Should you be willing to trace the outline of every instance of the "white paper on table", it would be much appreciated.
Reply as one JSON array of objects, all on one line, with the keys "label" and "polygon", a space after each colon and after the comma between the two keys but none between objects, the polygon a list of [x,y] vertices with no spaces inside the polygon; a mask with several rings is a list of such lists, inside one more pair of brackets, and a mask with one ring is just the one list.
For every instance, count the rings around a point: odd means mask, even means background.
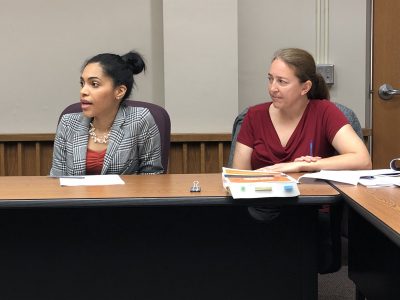
[{"label": "white paper on table", "polygon": [[376,175],[378,176],[374,176],[371,178],[360,178],[359,183],[367,187],[384,187],[396,185],[400,185],[400,178],[398,177],[384,176]]},{"label": "white paper on table", "polygon": [[61,177],[60,180],[60,185],[63,186],[89,186],[112,185],[118,185],[125,184],[125,183],[121,178],[119,175],[87,175],[78,178],[76,177],[67,178],[69,177]]},{"label": "white paper on table", "polygon": [[349,171],[351,170],[343,171],[339,171],[323,170],[318,172],[312,173],[308,173],[301,176],[297,179],[301,182],[306,178],[315,179],[320,179],[339,182],[348,184],[357,185],[361,177],[365,177],[386,174],[395,174],[400,172],[390,169],[377,169],[375,170],[361,170]]}]

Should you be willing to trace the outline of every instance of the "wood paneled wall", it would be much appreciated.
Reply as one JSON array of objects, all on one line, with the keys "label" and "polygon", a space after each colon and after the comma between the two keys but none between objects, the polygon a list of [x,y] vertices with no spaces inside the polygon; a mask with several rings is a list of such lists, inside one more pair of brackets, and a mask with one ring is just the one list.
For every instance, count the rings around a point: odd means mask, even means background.
[{"label": "wood paneled wall", "polygon": [[[228,161],[230,149],[231,134],[171,134],[171,143],[168,173],[210,173],[221,172],[222,166],[226,166]],[[53,148],[54,134],[2,134],[0,137],[0,176],[48,175],[51,165]],[[365,141],[367,145],[371,135],[371,129],[363,130]]]},{"label": "wood paneled wall", "polygon": [[[221,168],[227,164],[229,155],[231,134],[171,134],[171,143],[168,173],[208,173],[221,172]],[[52,156],[53,148],[54,134],[17,134],[13,135],[0,135],[0,176],[48,175],[51,167]]]},{"label": "wood paneled wall", "polygon": [[51,166],[54,136],[54,134],[16,134],[14,135],[0,135],[0,176],[10,176],[33,175],[48,175]]},{"label": "wood paneled wall", "polygon": [[222,166],[226,166],[228,161],[231,141],[231,134],[173,134],[171,137],[171,142],[169,164],[168,173],[210,173],[221,172]]}]

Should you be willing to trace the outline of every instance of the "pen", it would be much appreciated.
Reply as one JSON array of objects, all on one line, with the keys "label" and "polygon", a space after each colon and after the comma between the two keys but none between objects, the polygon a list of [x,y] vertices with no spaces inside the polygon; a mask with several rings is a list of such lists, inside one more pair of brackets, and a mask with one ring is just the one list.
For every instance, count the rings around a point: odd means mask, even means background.
[{"label": "pen", "polygon": [[313,143],[311,140],[310,145],[310,156],[313,156]]},{"label": "pen", "polygon": [[79,179],[85,179],[85,176],[47,176],[50,178],[61,178],[59,179],[64,178]]},{"label": "pen", "polygon": [[359,178],[364,179],[374,179],[374,176],[362,176]]}]

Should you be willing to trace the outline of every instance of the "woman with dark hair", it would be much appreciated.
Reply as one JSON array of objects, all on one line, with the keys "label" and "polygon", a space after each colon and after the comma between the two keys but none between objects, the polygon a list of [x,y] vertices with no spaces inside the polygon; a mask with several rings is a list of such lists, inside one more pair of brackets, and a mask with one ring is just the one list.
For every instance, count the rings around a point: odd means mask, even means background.
[{"label": "woman with dark hair", "polygon": [[329,99],[329,92],[325,82],[321,75],[317,73],[314,59],[309,53],[301,49],[292,48],[278,50],[274,56],[268,74],[268,89],[272,101],[257,105],[249,109],[241,127],[237,140],[233,161],[233,167],[241,169],[262,169],[285,172],[305,172],[318,171],[323,169],[342,170],[371,169],[371,161],[368,151],[363,142],[354,131],[343,114]]},{"label": "woman with dark hair", "polygon": [[97,55],[88,60],[82,67],[80,82],[81,86],[80,97],[82,112],[63,115],[58,126],[54,143],[53,160],[50,175],[57,176],[108,174],[153,174],[162,173],[160,134],[151,114],[147,108],[133,107],[124,104],[124,100],[128,98],[134,85],[134,75],[138,74],[145,70],[145,64],[140,54],[135,52],[130,52],[122,56],[106,53]]}]

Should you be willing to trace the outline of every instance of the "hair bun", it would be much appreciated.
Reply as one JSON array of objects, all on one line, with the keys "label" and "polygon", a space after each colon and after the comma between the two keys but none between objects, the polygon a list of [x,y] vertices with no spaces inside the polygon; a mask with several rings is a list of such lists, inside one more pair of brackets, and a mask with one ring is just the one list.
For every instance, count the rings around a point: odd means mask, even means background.
[{"label": "hair bun", "polygon": [[145,63],[142,57],[139,53],[132,51],[120,57],[127,63],[129,69],[131,70],[133,74],[138,74],[145,70],[146,68]]}]

